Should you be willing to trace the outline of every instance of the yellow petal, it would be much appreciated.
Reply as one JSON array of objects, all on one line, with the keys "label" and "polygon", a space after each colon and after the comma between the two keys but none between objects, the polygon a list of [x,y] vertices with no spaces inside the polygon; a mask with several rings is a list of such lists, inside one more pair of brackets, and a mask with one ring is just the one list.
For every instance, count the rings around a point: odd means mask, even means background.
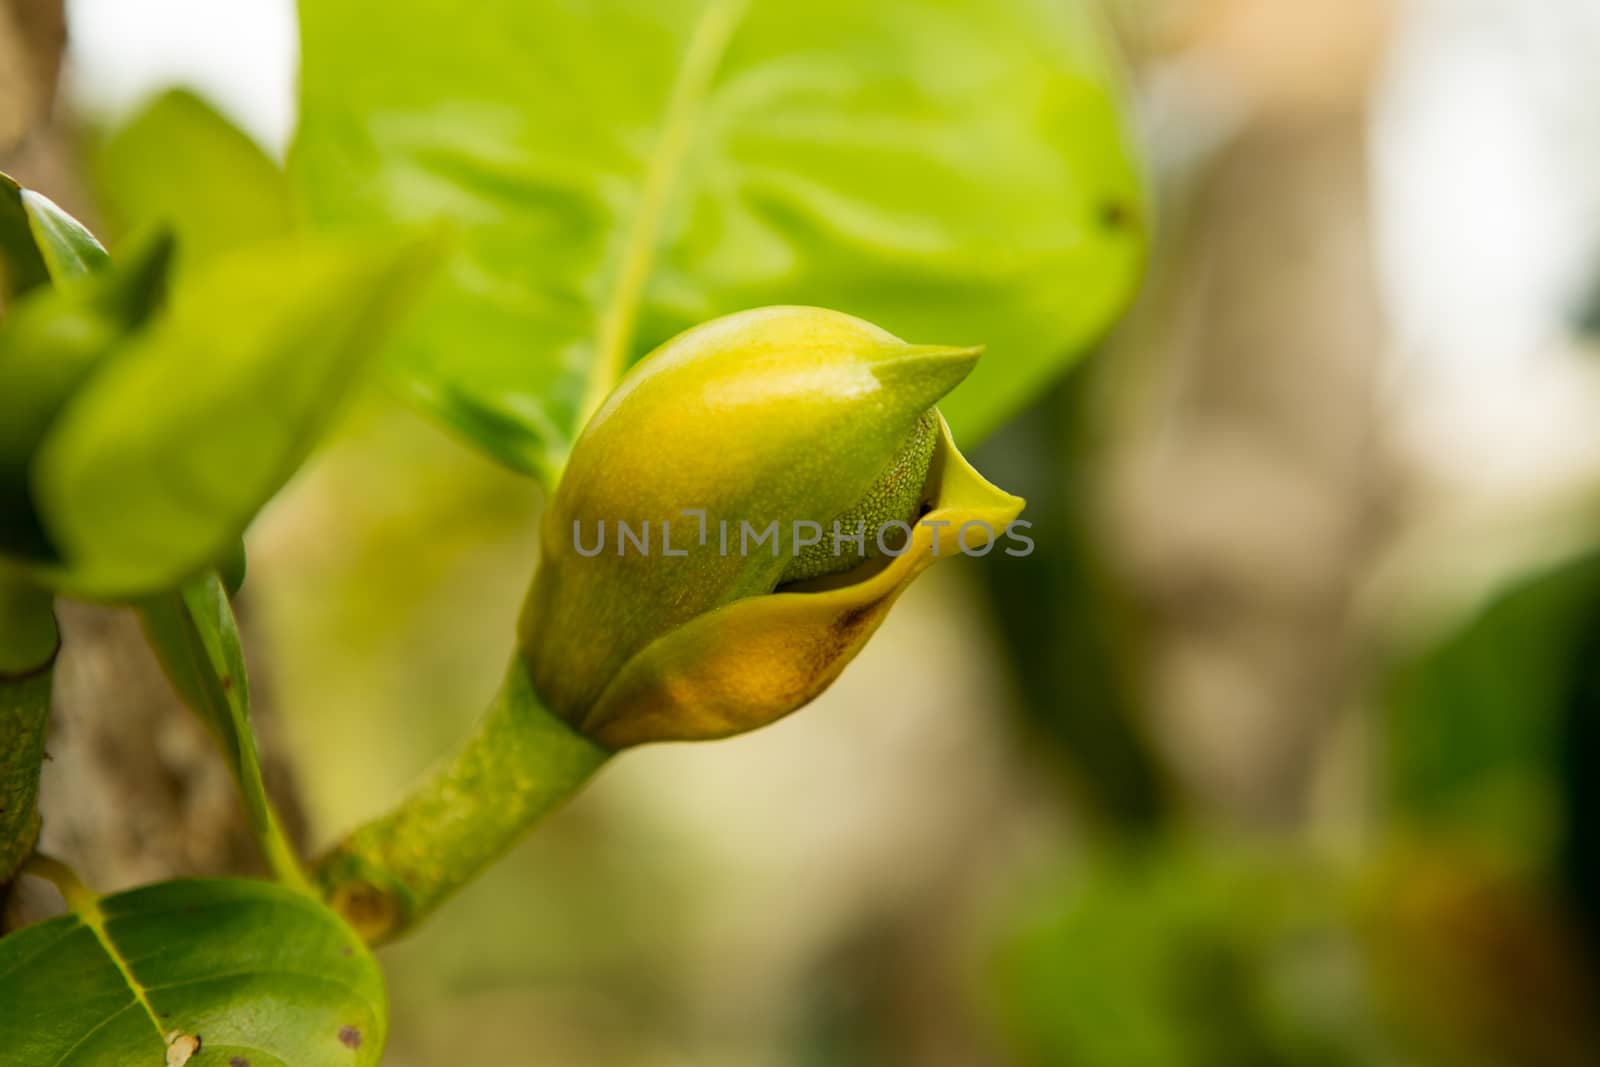
[{"label": "yellow petal", "polygon": [[904,551],[858,581],[816,591],[784,591],[739,600],[696,618],[652,642],[630,660],[607,687],[582,723],[582,732],[613,750],[652,741],[713,739],[733,735],[770,723],[811,701],[833,682],[881,623],[895,600],[918,574],[940,558],[961,554],[960,531],[965,523],[982,523],[968,529],[966,551],[979,550],[1019,515],[1024,501],[989,484],[956,449],[941,417],[941,440],[930,479],[935,488],[932,509],[916,526]]}]

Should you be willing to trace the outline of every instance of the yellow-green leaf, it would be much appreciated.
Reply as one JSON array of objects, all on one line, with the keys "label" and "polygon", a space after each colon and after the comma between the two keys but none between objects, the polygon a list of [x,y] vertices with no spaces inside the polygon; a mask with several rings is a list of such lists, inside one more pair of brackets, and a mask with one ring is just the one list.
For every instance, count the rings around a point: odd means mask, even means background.
[{"label": "yellow-green leaf", "polygon": [[969,442],[1013,411],[1106,328],[1131,295],[1143,260],[1145,211],[1120,107],[1114,56],[1086,0],[593,0],[484,0],[465,19],[458,5],[419,1],[319,0],[302,4],[302,123],[289,168],[312,217],[326,225],[451,220],[459,232],[458,253],[396,348],[395,368],[406,387],[481,446],[515,468],[538,472],[558,467],[577,430],[629,364],[680,330],[729,312],[771,304],[810,304],[856,314],[900,336],[988,346],[989,356],[945,410],[959,438]]},{"label": "yellow-green leaf", "polygon": [[286,176],[260,147],[201,98],[179,89],[155,98],[105,140],[92,155],[91,171],[112,242],[155,227],[169,228],[177,237],[179,266],[184,271],[248,244],[286,236],[294,227]]},{"label": "yellow-green leaf", "polygon": [[42,523],[63,562],[59,584],[81,594],[125,598],[171,587],[224,558],[256,512],[298,467],[375,351],[393,317],[403,309],[429,256],[416,242],[386,248],[351,242],[259,244],[216,261],[173,294],[171,310],[131,341],[111,364],[75,393],[40,446],[32,470],[32,487]]}]

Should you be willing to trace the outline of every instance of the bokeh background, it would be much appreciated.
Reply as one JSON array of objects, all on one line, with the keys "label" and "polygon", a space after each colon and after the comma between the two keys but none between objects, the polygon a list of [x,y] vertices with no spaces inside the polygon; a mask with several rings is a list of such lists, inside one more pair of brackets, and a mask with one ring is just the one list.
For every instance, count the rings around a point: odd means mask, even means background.
[{"label": "bokeh background", "polygon": [[[839,684],[804,713],[744,739],[634,752],[416,935],[382,953],[395,1005],[390,1064],[535,1063],[548,1067],[1290,1067],[1580,1067],[1600,1062],[1600,788],[1600,303],[1600,9],[1589,0],[1128,0],[1107,5],[1129,59],[1140,132],[1160,214],[1151,276],[1122,327],[1033,408],[975,450],[980,470],[1029,499],[1036,555],[946,564],[918,583]],[[460,736],[493,690],[533,555],[537,492],[376,388],[251,532],[244,614],[276,789],[312,847],[386,806]],[[94,146],[155,91],[189,85],[280,155],[293,124],[297,35],[288,0],[0,0],[0,167],[95,219]],[[47,842],[102,888],[249,863],[223,771],[169,700],[116,613],[77,609],[46,773]],[[117,691],[114,721],[91,695]]]}]

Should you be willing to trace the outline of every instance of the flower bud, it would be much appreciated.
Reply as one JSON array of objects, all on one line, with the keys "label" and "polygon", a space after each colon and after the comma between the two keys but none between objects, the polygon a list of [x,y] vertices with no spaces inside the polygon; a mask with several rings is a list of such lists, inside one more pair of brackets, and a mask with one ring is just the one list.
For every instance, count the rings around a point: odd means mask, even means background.
[{"label": "flower bud", "polygon": [[[535,688],[546,705],[591,738],[613,749],[648,741],[726,736],[764,724],[808,702],[833,680],[874,629],[904,586],[937,556],[982,546],[1017,515],[1023,502],[985,483],[956,451],[933,404],[971,371],[979,349],[909,344],[857,318],[815,308],[779,307],[739,313],[704,324],[669,341],[635,366],[585,427],[545,515],[538,568],[521,621],[521,645]],[[957,531],[971,521],[983,527],[961,546]]]}]

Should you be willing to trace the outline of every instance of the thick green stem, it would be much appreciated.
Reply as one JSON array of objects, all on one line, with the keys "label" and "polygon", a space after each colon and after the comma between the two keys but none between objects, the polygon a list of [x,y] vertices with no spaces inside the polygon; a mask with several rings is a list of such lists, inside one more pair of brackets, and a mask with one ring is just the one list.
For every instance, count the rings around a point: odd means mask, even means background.
[{"label": "thick green stem", "polygon": [[60,643],[49,594],[0,573],[0,886],[8,884],[31,854],[37,840],[40,824],[37,803],[46,727],[50,708],[54,659]]},{"label": "thick green stem", "polygon": [[534,692],[520,657],[514,657],[498,694],[462,750],[436,770],[390,813],[355,830],[316,863],[313,875],[327,900],[372,944],[401,935],[452,893],[517,843],[530,828],[576,792],[613,753],[575,732],[542,704]]}]

